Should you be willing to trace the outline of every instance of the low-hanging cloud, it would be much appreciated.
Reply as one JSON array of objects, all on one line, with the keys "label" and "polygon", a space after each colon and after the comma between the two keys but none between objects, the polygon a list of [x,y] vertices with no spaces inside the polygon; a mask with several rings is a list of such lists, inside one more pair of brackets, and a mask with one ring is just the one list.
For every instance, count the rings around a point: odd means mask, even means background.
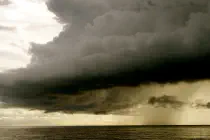
[{"label": "low-hanging cloud", "polygon": [[169,108],[180,109],[184,107],[187,107],[197,109],[210,109],[210,102],[208,101],[201,100],[197,99],[193,101],[184,101],[178,100],[176,96],[164,95],[160,96],[157,97],[155,96],[150,97],[147,102],[149,106],[150,105],[155,107],[164,108]]},{"label": "low-hanging cloud", "polygon": [[[29,52],[32,56],[31,62],[26,68],[9,71],[0,75],[0,82],[2,93],[2,99],[9,104],[16,106],[22,106],[41,109],[48,111],[66,111],[73,112],[82,111],[92,113],[108,112],[134,105],[142,101],[143,99],[134,100],[136,93],[141,94],[147,94],[149,93],[136,92],[128,93],[122,92],[121,87],[136,86],[131,90],[135,90],[137,85],[154,82],[163,83],[168,83],[176,81],[189,81],[210,78],[209,71],[210,69],[206,67],[210,59],[209,45],[210,29],[210,8],[208,0],[189,0],[183,1],[147,0],[143,1],[135,0],[102,0],[98,1],[94,0],[49,0],[47,3],[48,9],[56,15],[59,22],[66,24],[62,33],[51,41],[45,44],[31,43],[32,47]],[[174,106],[180,105],[183,103],[176,100],[171,100],[164,96],[164,103],[172,102]],[[161,98],[153,98],[155,102],[162,104]]]},{"label": "low-hanging cloud", "polygon": [[149,97],[148,104],[153,105],[159,107],[165,107],[163,108],[168,107],[175,108],[179,108],[185,105],[185,102],[177,100],[176,97],[172,96],[165,95],[158,97],[154,97],[154,96],[150,98]]},{"label": "low-hanging cloud", "polygon": [[193,108],[200,109],[210,109],[210,103],[208,100],[207,102],[202,100],[195,100],[195,101],[191,103],[191,107]]}]

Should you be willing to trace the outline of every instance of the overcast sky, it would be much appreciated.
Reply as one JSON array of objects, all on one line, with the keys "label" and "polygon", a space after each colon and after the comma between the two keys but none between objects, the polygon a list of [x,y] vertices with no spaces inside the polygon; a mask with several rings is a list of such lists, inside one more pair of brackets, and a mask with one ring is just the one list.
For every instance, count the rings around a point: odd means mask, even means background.
[{"label": "overcast sky", "polygon": [[210,114],[210,75],[208,66],[210,62],[210,4],[209,0],[126,0],[0,0],[0,118],[0,125],[110,125],[173,124],[210,124],[207,119]]}]

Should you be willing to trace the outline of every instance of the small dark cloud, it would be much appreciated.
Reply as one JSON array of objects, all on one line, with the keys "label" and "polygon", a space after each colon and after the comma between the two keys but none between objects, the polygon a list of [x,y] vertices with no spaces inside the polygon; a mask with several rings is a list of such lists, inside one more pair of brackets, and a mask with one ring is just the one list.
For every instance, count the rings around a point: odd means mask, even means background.
[{"label": "small dark cloud", "polygon": [[197,100],[190,102],[183,101],[177,100],[178,99],[174,96],[162,95],[164,96],[159,96],[157,97],[153,96],[149,98],[147,103],[150,105],[154,106],[155,107],[160,107],[167,108],[165,107],[174,108],[179,108],[185,106],[187,106],[191,108],[200,109],[210,109],[210,102],[206,102],[202,100]]},{"label": "small dark cloud", "polygon": [[176,97],[174,96],[163,95],[163,96],[156,97],[154,96],[149,98],[148,103],[149,104],[153,106],[160,107],[162,107],[167,108],[165,107],[179,108],[183,106],[184,104],[185,106],[185,103],[176,99]]},{"label": "small dark cloud", "polygon": [[191,106],[192,108],[201,109],[201,108],[206,109],[210,109],[210,102],[205,102],[201,100],[197,100],[193,102],[192,101]]}]

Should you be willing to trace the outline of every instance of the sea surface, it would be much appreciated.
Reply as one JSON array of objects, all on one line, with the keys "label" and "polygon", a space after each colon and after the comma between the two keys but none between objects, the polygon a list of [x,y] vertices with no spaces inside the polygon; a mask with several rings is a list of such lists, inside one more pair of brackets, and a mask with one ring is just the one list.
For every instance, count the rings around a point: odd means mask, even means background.
[{"label": "sea surface", "polygon": [[107,127],[42,127],[26,128],[22,127],[20,128],[16,127],[4,128],[0,128],[0,140],[199,140],[210,139],[210,126],[125,126],[111,127],[105,126]]}]

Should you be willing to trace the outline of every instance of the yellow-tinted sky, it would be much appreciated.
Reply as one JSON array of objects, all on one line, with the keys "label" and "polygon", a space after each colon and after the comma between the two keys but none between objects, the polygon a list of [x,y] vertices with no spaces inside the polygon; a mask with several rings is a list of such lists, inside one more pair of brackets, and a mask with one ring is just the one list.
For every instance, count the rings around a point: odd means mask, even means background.
[{"label": "yellow-tinted sky", "polygon": [[[210,116],[209,110],[205,109],[200,109],[200,110],[188,108],[182,110],[176,111],[169,109],[155,109],[146,106],[144,111],[139,112],[139,115],[102,115],[80,114],[73,114],[53,113],[45,114],[41,111],[31,111],[24,109],[0,109],[0,126],[46,126],[51,125],[55,126],[59,125],[64,126],[91,125],[198,125],[202,124],[205,125],[210,124],[209,118]],[[168,116],[168,113],[174,113],[170,116]]]}]

